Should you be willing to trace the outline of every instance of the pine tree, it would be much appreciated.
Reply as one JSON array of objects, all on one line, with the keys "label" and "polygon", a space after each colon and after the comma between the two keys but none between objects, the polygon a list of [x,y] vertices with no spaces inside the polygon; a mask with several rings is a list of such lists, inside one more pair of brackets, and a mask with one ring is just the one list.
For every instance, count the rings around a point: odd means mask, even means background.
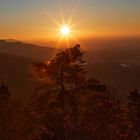
[{"label": "pine tree", "polygon": [[53,59],[48,62],[43,62],[34,64],[34,71],[33,73],[37,82],[36,94],[33,97],[31,102],[29,106],[29,111],[32,117],[36,119],[47,131],[41,133],[42,140],[46,139],[59,140],[94,140],[92,139],[98,140],[102,139],[109,140],[133,140],[132,137],[133,137],[127,114],[127,112],[123,108],[121,104],[114,96],[111,91],[107,88],[105,84],[101,84],[97,79],[86,77],[85,66],[85,62],[83,58],[84,53],[80,50],[80,46],[76,45],[75,47],[67,49],[58,53]]}]

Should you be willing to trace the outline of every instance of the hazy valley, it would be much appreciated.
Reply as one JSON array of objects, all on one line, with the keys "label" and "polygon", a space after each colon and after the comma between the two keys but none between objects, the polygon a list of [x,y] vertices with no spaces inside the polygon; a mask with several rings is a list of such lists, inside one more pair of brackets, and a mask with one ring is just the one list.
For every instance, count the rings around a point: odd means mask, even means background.
[{"label": "hazy valley", "polygon": [[[113,48],[112,44],[107,46],[102,44],[103,45],[95,49],[91,49],[90,51],[85,51],[85,56],[87,61],[86,63],[86,67],[88,74],[93,76],[98,79],[102,82],[105,83],[118,91],[122,94],[126,94],[130,91],[134,89],[140,89],[140,52],[139,43],[135,46],[129,44],[128,48],[124,43],[124,48],[120,47],[116,48],[117,47]],[[50,60],[57,50],[53,48],[44,47],[40,47],[36,45],[33,45],[15,41],[11,41],[1,40],[0,43],[0,82],[5,84],[9,87],[11,92],[19,98],[27,98],[33,94],[34,90],[34,83],[31,74],[32,63],[36,61],[45,60]]]}]

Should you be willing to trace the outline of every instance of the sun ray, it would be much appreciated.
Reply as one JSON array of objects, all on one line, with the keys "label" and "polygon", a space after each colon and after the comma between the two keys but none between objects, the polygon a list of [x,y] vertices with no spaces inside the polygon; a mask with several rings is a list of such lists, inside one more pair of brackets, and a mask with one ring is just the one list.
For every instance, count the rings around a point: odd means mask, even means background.
[{"label": "sun ray", "polygon": [[68,25],[70,26],[72,24],[72,20],[76,10],[76,8],[74,8],[67,22]]},{"label": "sun ray", "polygon": [[67,36],[66,39],[66,43],[68,49],[70,46],[69,38]]},{"label": "sun ray", "polygon": [[64,15],[63,8],[62,8],[60,13],[62,25],[65,25],[66,24],[64,19]]},{"label": "sun ray", "polygon": [[72,44],[72,42],[79,43],[81,42],[76,38],[76,35],[78,35],[78,31],[75,30],[76,26],[77,26],[82,22],[86,20],[83,19],[77,22],[73,23],[74,18],[73,20],[73,18],[75,14],[75,13],[77,10],[78,9],[76,5],[75,7],[71,13],[68,19],[66,20],[64,17],[64,12],[62,7],[60,10],[60,19],[61,19],[59,23],[56,19],[55,19],[47,14],[48,16],[55,25],[56,23],[56,27],[51,29],[51,30],[56,37],[57,42],[56,46],[57,44],[57,48],[61,48],[60,47],[61,44],[65,44],[68,47],[70,47],[70,44]]},{"label": "sun ray", "polygon": [[71,25],[72,29],[73,28],[77,26],[86,21],[88,21],[86,19],[83,19],[79,20],[79,21],[72,24]]},{"label": "sun ray", "polygon": [[59,37],[56,47],[59,49],[63,39],[62,37]]},{"label": "sun ray", "polygon": [[53,17],[46,13],[48,17],[52,22],[58,26],[60,26],[62,25],[53,18]]}]

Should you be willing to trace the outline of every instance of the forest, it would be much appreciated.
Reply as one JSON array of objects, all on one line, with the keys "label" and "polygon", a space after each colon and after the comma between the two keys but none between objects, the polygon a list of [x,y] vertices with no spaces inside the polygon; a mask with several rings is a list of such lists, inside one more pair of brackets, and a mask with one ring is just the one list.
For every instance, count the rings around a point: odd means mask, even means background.
[{"label": "forest", "polygon": [[105,83],[101,82],[93,76],[88,75],[85,67],[86,61],[84,55],[84,53],[81,49],[79,44],[74,47],[59,51],[52,59],[39,62],[37,61],[32,64],[32,71],[31,76],[35,83],[34,92],[29,101],[23,105],[16,99],[12,98],[12,94],[7,85],[1,84],[0,87],[0,140],[136,140],[140,139],[140,92],[136,89],[130,92],[127,97],[121,98],[113,88]]}]

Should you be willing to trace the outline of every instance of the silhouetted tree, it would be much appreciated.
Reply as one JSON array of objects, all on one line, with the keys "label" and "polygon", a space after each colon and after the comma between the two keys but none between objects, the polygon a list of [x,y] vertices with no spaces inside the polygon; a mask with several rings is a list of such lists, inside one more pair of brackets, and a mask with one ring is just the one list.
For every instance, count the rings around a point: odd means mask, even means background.
[{"label": "silhouetted tree", "polygon": [[46,139],[59,140],[94,140],[92,139],[98,140],[102,139],[107,140],[133,140],[133,135],[130,123],[128,117],[127,112],[124,108],[122,104],[115,98],[111,91],[107,88],[105,84],[102,84],[97,80],[93,78],[87,78],[85,70],[85,62],[83,58],[84,53],[80,50],[80,46],[76,45],[75,47],[67,49],[57,54],[53,59],[48,62],[35,63],[33,73],[35,78],[37,82],[35,95],[33,97],[28,109],[30,114],[46,131],[42,131],[41,136],[42,140]]},{"label": "silhouetted tree", "polygon": [[97,80],[94,78],[90,78],[86,80],[80,88],[82,89],[86,89],[92,91],[100,92],[104,92],[108,89],[107,88],[105,84],[101,84],[99,80]]},{"label": "silhouetted tree", "polygon": [[140,93],[136,88],[134,91],[130,92],[130,95],[128,96],[129,102],[128,106],[129,112],[129,116],[133,124],[133,128],[137,134],[137,137],[140,137]]},{"label": "silhouetted tree", "polygon": [[130,125],[130,122],[128,118],[126,109],[125,108],[121,103],[121,102],[114,98],[113,95],[109,94],[109,91],[105,92],[100,92],[102,93],[96,92],[90,94],[92,94],[88,100],[87,101],[87,109],[86,109],[84,121],[85,121],[85,127],[89,130],[90,134],[90,136],[89,134],[91,140],[93,139],[98,140],[98,139],[111,140],[117,139],[120,140],[132,140],[133,138],[133,131]]},{"label": "silhouetted tree", "polygon": [[85,78],[85,71],[83,66],[85,62],[83,59],[83,57],[84,53],[80,50],[80,45],[76,45],[75,47],[67,49],[64,51],[62,51],[55,56],[54,59],[51,60],[47,62],[43,62],[34,64],[34,70],[36,77],[37,75],[38,81],[40,78],[40,82],[42,79],[44,84],[45,82],[48,84],[55,85],[59,90],[63,92],[66,90],[77,89],[81,82],[84,82]]},{"label": "silhouetted tree", "polygon": [[11,96],[8,90],[8,87],[3,84],[1,85],[0,86],[0,139],[3,140],[14,140],[15,138],[15,128],[14,123],[15,119],[14,117],[15,115],[14,104],[11,99]]},{"label": "silhouetted tree", "polygon": [[[80,46],[76,45],[75,47],[67,49],[57,54],[56,57],[48,62],[44,62],[35,64],[34,70],[35,74],[39,81],[38,83],[42,86],[43,85],[43,89],[45,89],[44,87],[48,87],[49,85],[49,92],[52,92],[53,95],[55,91],[55,97],[53,96],[55,100],[56,101],[51,102],[50,108],[52,105],[54,109],[55,108],[59,108],[59,112],[57,116],[56,120],[58,120],[57,125],[60,125],[56,127],[58,132],[59,129],[59,133],[55,131],[59,135],[60,139],[66,139],[65,132],[65,128],[64,124],[65,120],[69,115],[74,116],[70,119],[75,119],[76,122],[77,107],[77,103],[75,101],[74,92],[77,91],[80,86],[85,80],[85,72],[83,66],[85,62],[83,58],[84,53],[80,50]],[[40,87],[36,89],[42,89]],[[50,89],[52,90],[54,91],[50,91]],[[50,115],[53,116],[55,115]]]}]

